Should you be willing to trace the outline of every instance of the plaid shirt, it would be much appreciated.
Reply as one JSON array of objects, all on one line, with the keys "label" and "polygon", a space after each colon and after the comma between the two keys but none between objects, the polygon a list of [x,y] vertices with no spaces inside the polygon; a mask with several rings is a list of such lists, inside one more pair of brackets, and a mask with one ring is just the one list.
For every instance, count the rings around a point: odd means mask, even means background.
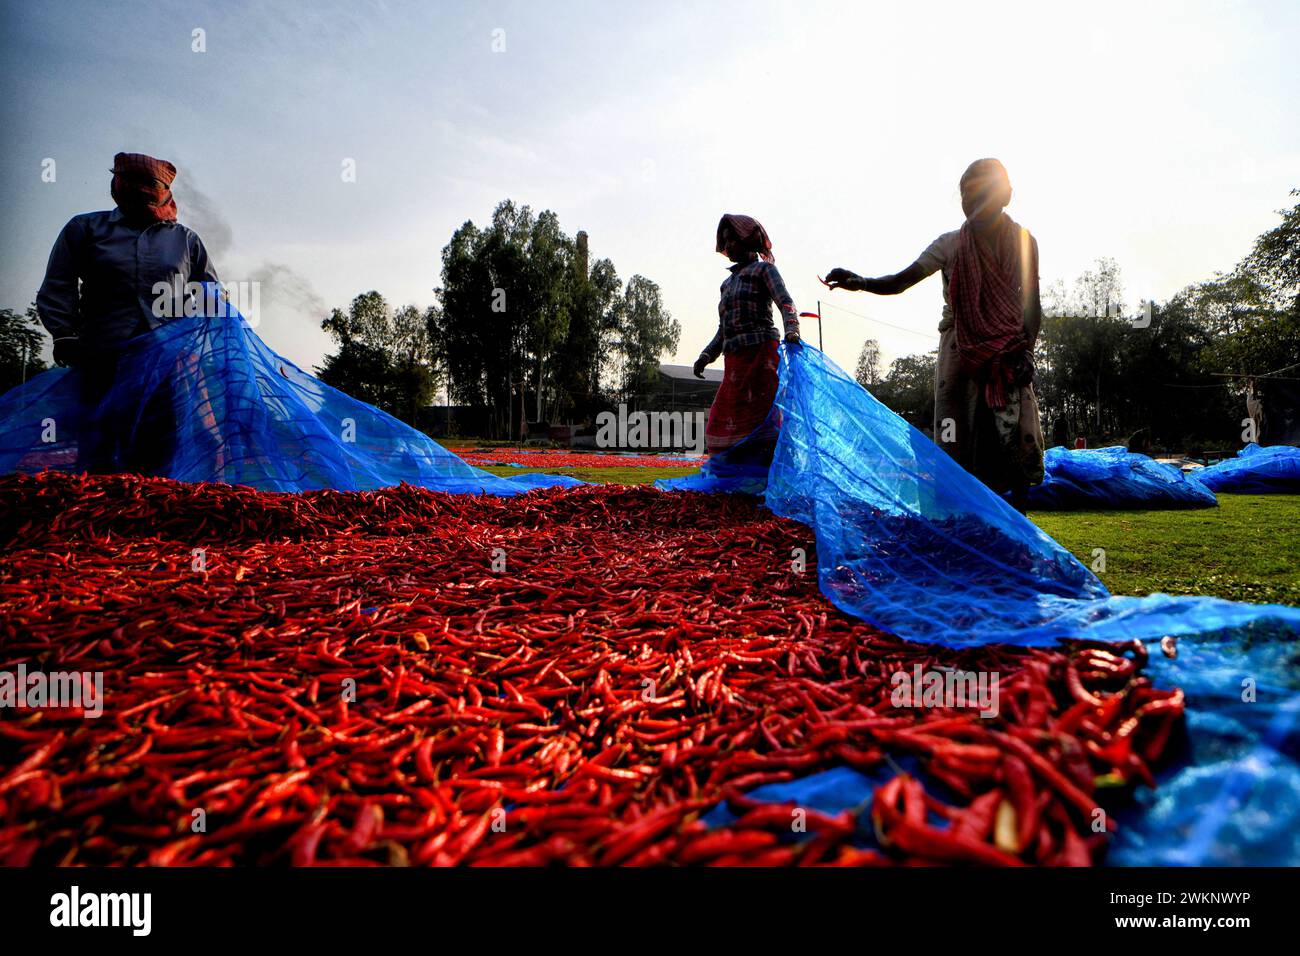
[{"label": "plaid shirt", "polygon": [[719,307],[719,325],[717,333],[701,354],[713,363],[722,353],[760,344],[766,341],[779,341],[781,337],[774,326],[771,307],[773,302],[780,308],[785,332],[799,333],[798,313],[778,271],[773,263],[758,258],[746,263],[738,263],[730,267],[731,276],[722,283]]}]

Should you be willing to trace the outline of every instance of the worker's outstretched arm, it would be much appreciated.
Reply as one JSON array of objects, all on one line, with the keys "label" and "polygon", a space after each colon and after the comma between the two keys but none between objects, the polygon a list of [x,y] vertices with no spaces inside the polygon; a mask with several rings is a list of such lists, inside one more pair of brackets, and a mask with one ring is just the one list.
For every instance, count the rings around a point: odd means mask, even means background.
[{"label": "worker's outstretched arm", "polygon": [[920,261],[916,261],[900,272],[894,274],[876,278],[863,277],[843,268],[832,269],[825,277],[824,282],[831,289],[845,289],[851,291],[865,291],[880,295],[894,295],[902,292],[924,279],[933,270],[927,270]]}]

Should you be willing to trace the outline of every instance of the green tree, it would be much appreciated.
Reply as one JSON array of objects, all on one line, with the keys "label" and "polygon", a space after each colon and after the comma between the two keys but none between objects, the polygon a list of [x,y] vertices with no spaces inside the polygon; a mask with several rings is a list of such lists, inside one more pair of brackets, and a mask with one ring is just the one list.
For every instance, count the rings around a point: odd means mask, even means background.
[{"label": "green tree", "polygon": [[1045,314],[1037,345],[1036,386],[1043,417],[1050,422],[1062,415],[1069,423],[1071,431],[1089,431],[1099,434],[1117,427],[1116,413],[1125,384],[1121,376],[1118,358],[1123,337],[1132,330],[1125,319],[1091,314],[1059,315]]},{"label": "green tree", "polygon": [[494,211],[491,224],[483,230],[466,221],[443,250],[443,284],[438,293],[442,309],[433,324],[432,336],[445,360],[453,399],[463,404],[489,407],[496,431],[504,434],[508,422],[517,424],[528,412],[522,399],[529,390],[535,397],[534,414],[540,414],[557,378],[550,361],[569,333],[574,244],[560,229],[557,216],[549,211],[535,217],[530,208],[505,200]]},{"label": "green tree", "polygon": [[937,360],[937,350],[929,353],[899,357],[890,364],[889,370],[873,393],[877,399],[917,428],[930,429],[933,425],[935,402],[935,375]]},{"label": "green tree", "polygon": [[[1272,304],[1279,308],[1291,307],[1294,311],[1300,292],[1300,202],[1288,209],[1278,210],[1283,222],[1259,237],[1240,269],[1255,277],[1274,300]],[[1300,189],[1292,189],[1291,196],[1300,196]]]},{"label": "green tree", "polygon": [[1258,237],[1251,251],[1233,272],[1188,288],[1177,299],[1211,335],[1202,363],[1208,372],[1241,378],[1268,374],[1294,366],[1300,359],[1300,203],[1289,210],[1281,210],[1282,224]]},{"label": "green tree", "polygon": [[1235,420],[1227,413],[1233,397],[1221,380],[1206,374],[1203,366],[1206,349],[1211,340],[1205,328],[1196,322],[1185,301],[1177,297],[1161,306],[1152,307],[1149,326],[1130,328],[1121,338],[1117,361],[1119,387],[1113,400],[1121,437],[1146,427],[1154,441],[1167,448],[1185,448],[1207,438],[1222,439],[1230,435],[1224,428]]},{"label": "green tree", "polygon": [[570,417],[577,420],[590,420],[604,405],[601,386],[601,371],[610,361],[613,336],[617,329],[621,308],[621,283],[612,263],[605,258],[586,268],[586,234],[578,233],[578,253],[573,263],[572,289],[566,338],[550,362],[554,392],[553,413],[558,417]]},{"label": "green tree", "polygon": [[855,379],[866,389],[873,390],[882,382],[881,353],[878,341],[874,339],[866,339],[858,356]]},{"label": "green tree", "polygon": [[627,399],[634,400],[650,391],[654,384],[661,355],[676,350],[680,335],[680,325],[664,307],[659,286],[643,276],[635,275],[629,280],[618,312],[617,337],[614,349],[618,363],[620,392]]},{"label": "green tree", "polygon": [[441,311],[429,324],[455,403],[488,408],[492,430],[498,435],[516,431],[521,418],[587,420],[617,393],[637,392],[649,386],[662,353],[675,349],[679,328],[664,308],[658,287],[645,277],[633,277],[624,290],[613,264],[605,258],[590,263],[586,234],[567,237],[553,211],[534,215],[529,207],[506,201],[498,205],[489,224],[481,228],[469,220],[458,228],[442,251],[442,285],[438,292]]},{"label": "green tree", "polygon": [[1282,223],[1260,236],[1246,257],[1231,272],[1185,288],[1161,308],[1162,322],[1172,318],[1187,325],[1189,338],[1195,337],[1198,347],[1193,365],[1197,383],[1195,400],[1181,402],[1195,420],[1186,426],[1194,435],[1232,445],[1238,442],[1247,382],[1253,378],[1263,381],[1274,375],[1293,375],[1300,357],[1300,203],[1288,210],[1281,210]]},{"label": "green tree", "polygon": [[417,424],[421,409],[429,404],[436,390],[438,379],[437,356],[428,329],[436,316],[436,306],[423,311],[410,305],[393,311],[379,292],[373,291],[356,296],[346,311],[334,309],[321,325],[339,344],[339,351],[327,357],[319,370],[320,380],[374,405],[411,424]]},{"label": "green tree", "polygon": [[9,309],[0,309],[0,394],[24,382],[47,368],[40,355],[46,335],[37,318],[34,306],[29,306],[25,315],[21,315]]},{"label": "green tree", "polygon": [[1060,281],[1049,286],[1044,298],[1044,316],[1036,348],[1036,390],[1042,415],[1049,434],[1063,428],[1068,435],[1087,433],[1098,435],[1122,432],[1121,411],[1126,405],[1128,383],[1122,375],[1119,357],[1135,324],[1121,316],[1126,311],[1121,270],[1115,260],[1103,257],[1077,277],[1069,293]]}]

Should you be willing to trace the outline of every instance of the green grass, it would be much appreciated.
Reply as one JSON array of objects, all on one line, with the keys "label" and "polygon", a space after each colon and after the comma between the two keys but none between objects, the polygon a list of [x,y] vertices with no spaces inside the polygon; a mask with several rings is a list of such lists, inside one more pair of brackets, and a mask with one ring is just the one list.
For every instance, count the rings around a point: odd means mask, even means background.
[{"label": "green grass", "polygon": [[1300,495],[1220,495],[1218,508],[1162,511],[1031,512],[1031,519],[1086,564],[1092,566],[1094,548],[1105,549],[1106,570],[1098,576],[1114,594],[1143,595],[1156,592],[1209,595],[1243,601],[1300,605],[1300,517]]},{"label": "green grass", "polygon": [[[1105,570],[1097,574],[1114,594],[1141,595],[1156,593],[1208,595],[1249,602],[1300,605],[1300,513],[1300,495],[1220,495],[1217,509],[1132,511],[1031,512],[1029,518],[1091,568],[1095,564],[1094,549],[1105,549]],[[628,467],[550,470],[596,483],[645,484],[663,477],[677,477],[693,472],[678,468],[664,469]],[[506,477],[536,470],[491,466],[484,470]]]}]

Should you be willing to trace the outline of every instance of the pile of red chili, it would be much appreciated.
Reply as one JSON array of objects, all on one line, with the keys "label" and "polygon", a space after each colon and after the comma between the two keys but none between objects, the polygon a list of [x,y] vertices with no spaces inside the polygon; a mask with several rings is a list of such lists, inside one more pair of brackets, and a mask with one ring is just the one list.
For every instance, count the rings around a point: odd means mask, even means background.
[{"label": "pile of red chili", "polygon": [[[0,478],[0,667],[103,673],[104,715],[92,719],[70,708],[16,709],[0,714],[0,864],[874,864],[878,863],[1083,864],[1099,860],[1113,822],[1098,809],[1100,796],[1144,784],[1181,725],[1181,694],[1150,686],[1140,645],[950,651],[898,641],[834,610],[818,592],[809,532],[743,499],[610,487],[541,492],[513,499],[441,495],[407,487],[368,493],[261,494],[247,489],[126,477],[45,476]],[[894,707],[892,674],[918,666],[999,674],[1000,713],[990,718],[960,707]],[[752,799],[753,788],[845,765],[886,779],[866,805],[835,815]],[[724,803],[731,822],[712,827],[701,817]],[[808,552],[803,574],[794,548]]]}]

